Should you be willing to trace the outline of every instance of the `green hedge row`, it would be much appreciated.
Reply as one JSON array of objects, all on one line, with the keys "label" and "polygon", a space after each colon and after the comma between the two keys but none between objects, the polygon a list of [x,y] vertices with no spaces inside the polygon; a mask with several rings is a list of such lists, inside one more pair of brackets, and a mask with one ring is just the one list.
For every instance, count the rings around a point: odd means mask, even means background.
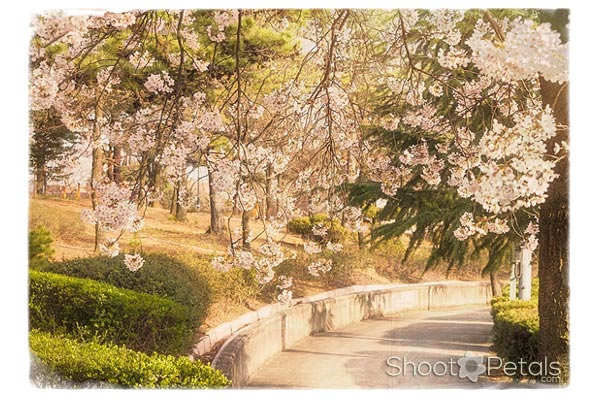
[{"label": "green hedge row", "polygon": [[515,299],[511,301],[508,296],[508,292],[504,290],[503,295],[492,300],[492,315],[494,323],[493,334],[493,349],[505,362],[509,361],[517,363],[522,360],[528,363],[539,360],[539,317],[537,305],[538,300],[537,297],[538,289],[536,280],[534,281],[531,300],[527,301]]},{"label": "green hedge row", "polygon": [[30,347],[34,354],[51,372],[75,384],[85,382],[103,382],[121,387],[148,388],[218,388],[227,387],[230,383],[222,373],[198,361],[192,361],[188,358],[183,356],[178,357],[156,354],[150,355],[115,345],[105,345],[94,342],[83,343],[75,340],[33,330],[30,334],[29,339]]},{"label": "green hedge row", "polygon": [[105,282],[118,287],[169,298],[183,305],[188,306],[192,313],[191,316],[196,326],[200,326],[205,320],[212,301],[212,295],[209,283],[198,271],[170,256],[158,254],[144,254],[144,264],[142,268],[134,273],[128,270],[124,264],[122,255],[114,258],[103,256],[76,259],[42,265],[38,269],[44,271]]},{"label": "green hedge row", "polygon": [[84,340],[91,339],[125,345],[138,351],[151,352],[155,351],[170,354],[179,354],[185,352],[191,343],[195,326],[191,320],[188,308],[170,299],[124,289],[89,279],[76,278],[63,275],[31,270],[30,275],[29,321],[32,328],[50,332],[71,334]]}]

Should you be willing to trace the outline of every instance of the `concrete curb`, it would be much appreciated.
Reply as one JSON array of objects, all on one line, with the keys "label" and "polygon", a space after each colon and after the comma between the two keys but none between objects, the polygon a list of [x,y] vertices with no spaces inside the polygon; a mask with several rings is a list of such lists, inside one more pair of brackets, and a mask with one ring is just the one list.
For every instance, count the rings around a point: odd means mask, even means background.
[{"label": "concrete curb", "polygon": [[[257,320],[235,332],[230,330],[236,320],[229,324],[230,336],[223,345],[212,362],[212,366],[222,371],[232,382],[234,388],[242,387],[247,381],[251,374],[269,358],[307,336],[336,329],[361,320],[386,316],[406,311],[429,310],[460,306],[489,304],[492,295],[489,282],[467,282],[450,281],[416,284],[370,285],[359,285],[338,289],[297,300],[292,308],[279,305],[268,306],[256,312]],[[220,325],[213,334],[215,338],[220,334],[226,334],[227,330]],[[246,315],[237,319],[251,320]]]},{"label": "concrete curb", "polygon": [[[244,314],[232,321],[220,325],[210,330],[195,343],[189,356],[192,359],[197,359],[209,352],[218,343],[230,337],[241,329],[255,322],[262,320],[289,307],[279,304],[273,304],[261,308],[255,311]],[[390,288],[404,287],[410,284],[389,284],[381,285],[355,285],[337,289],[302,298],[294,299],[293,304],[307,303],[329,298],[337,297],[342,295]]]}]

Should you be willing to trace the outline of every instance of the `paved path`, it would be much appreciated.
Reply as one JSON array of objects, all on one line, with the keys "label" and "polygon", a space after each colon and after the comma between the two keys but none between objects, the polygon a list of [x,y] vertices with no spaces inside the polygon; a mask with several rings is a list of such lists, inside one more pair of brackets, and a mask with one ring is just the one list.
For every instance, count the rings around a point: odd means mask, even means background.
[{"label": "paved path", "polygon": [[[292,347],[273,357],[252,376],[247,386],[259,388],[380,388],[451,387],[474,388],[490,385],[488,379],[482,375],[474,382],[458,376],[460,367],[456,362],[469,351],[477,355],[488,356],[492,325],[489,308],[463,308],[453,310],[406,313],[397,316],[358,322],[341,329],[305,338]],[[418,368],[424,376],[412,373]],[[390,377],[386,372],[399,375]]]}]

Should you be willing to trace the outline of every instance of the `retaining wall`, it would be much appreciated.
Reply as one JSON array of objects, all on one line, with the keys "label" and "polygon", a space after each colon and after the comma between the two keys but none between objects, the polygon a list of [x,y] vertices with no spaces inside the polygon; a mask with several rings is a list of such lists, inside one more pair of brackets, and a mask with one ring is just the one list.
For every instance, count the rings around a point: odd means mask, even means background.
[{"label": "retaining wall", "polygon": [[301,339],[310,335],[336,329],[361,320],[386,316],[408,311],[427,310],[461,306],[490,304],[491,296],[491,288],[488,282],[440,282],[435,283],[376,286],[355,286],[300,299],[294,307],[274,309],[272,314],[241,329],[230,337],[223,345],[213,361],[212,366],[220,370],[233,381],[233,387],[241,387],[246,383],[251,374],[269,358],[291,346]]}]

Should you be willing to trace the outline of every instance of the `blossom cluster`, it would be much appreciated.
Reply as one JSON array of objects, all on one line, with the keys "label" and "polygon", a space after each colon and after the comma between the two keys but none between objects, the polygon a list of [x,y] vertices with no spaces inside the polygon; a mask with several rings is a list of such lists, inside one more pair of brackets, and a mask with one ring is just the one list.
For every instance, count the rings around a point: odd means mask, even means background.
[{"label": "blossom cluster", "polygon": [[147,90],[152,93],[169,93],[173,91],[174,80],[172,79],[166,71],[163,71],[159,74],[153,74],[149,75],[144,85]]},{"label": "blossom cluster", "polygon": [[225,28],[237,22],[238,16],[238,10],[232,10],[228,11],[216,12],[214,14],[214,19],[217,25],[217,33],[213,35],[212,29],[212,25],[209,25],[206,30],[210,40],[214,42],[219,43],[225,40]]},{"label": "blossom cluster", "polygon": [[455,25],[464,19],[464,11],[460,10],[444,9],[430,10],[426,19],[430,23],[433,30],[433,37],[441,40],[451,46],[458,45],[461,39],[461,34]]},{"label": "blossom cluster", "polygon": [[97,197],[97,204],[94,210],[86,209],[83,213],[83,218],[89,223],[98,224],[101,230],[105,232],[116,232],[120,231],[135,232],[139,231],[142,227],[142,220],[138,214],[136,204],[131,202],[131,189],[121,186],[113,182],[105,184],[97,184],[94,189]]},{"label": "blossom cluster", "polygon": [[137,253],[132,255],[127,253],[124,257],[124,262],[126,266],[130,271],[134,272],[143,267],[144,261],[143,257],[139,254]]},{"label": "blossom cluster", "polygon": [[454,230],[453,234],[458,240],[462,241],[476,234],[485,235],[489,233],[502,234],[508,232],[510,229],[506,220],[497,217],[492,220],[485,222],[486,221],[475,222],[473,214],[469,212],[465,212],[460,218],[460,222],[461,226]]},{"label": "blossom cluster", "polygon": [[332,260],[321,260],[310,263],[307,267],[309,274],[315,277],[319,277],[320,275],[325,273],[331,270],[333,264]]},{"label": "blossom cluster", "polygon": [[278,279],[278,283],[276,286],[277,289],[281,290],[281,293],[278,294],[277,298],[280,303],[288,305],[291,305],[292,301],[293,292],[288,288],[292,287],[293,282],[293,278],[282,275]]},{"label": "blossom cluster", "polygon": [[244,249],[238,244],[231,246],[229,250],[229,255],[216,257],[212,261],[212,267],[216,270],[222,272],[226,272],[235,267],[255,271],[257,282],[262,285],[266,284],[272,281],[275,276],[275,268],[281,264],[285,258],[281,246],[272,240],[268,240],[260,246],[256,254]]},{"label": "blossom cluster", "polygon": [[515,19],[511,23],[503,41],[499,43],[485,38],[483,31],[477,31],[466,41],[472,52],[472,61],[483,74],[497,78],[505,82],[513,82],[528,79],[534,79],[541,76],[550,81],[561,82],[568,80],[568,45],[562,43],[558,32],[552,30],[549,23],[543,23],[536,25],[531,19]]},{"label": "blossom cluster", "polygon": [[486,211],[496,214],[521,208],[534,206],[544,201],[549,184],[557,177],[553,170],[555,161],[546,157],[545,142],[557,133],[551,109],[532,106],[527,112],[513,114],[513,126],[508,126],[495,120],[491,128],[485,132],[477,144],[464,137],[455,139],[463,144],[470,142],[471,152],[454,152],[449,157],[449,162],[454,165],[452,179],[448,182],[457,188],[461,196],[471,198],[482,206]]}]

